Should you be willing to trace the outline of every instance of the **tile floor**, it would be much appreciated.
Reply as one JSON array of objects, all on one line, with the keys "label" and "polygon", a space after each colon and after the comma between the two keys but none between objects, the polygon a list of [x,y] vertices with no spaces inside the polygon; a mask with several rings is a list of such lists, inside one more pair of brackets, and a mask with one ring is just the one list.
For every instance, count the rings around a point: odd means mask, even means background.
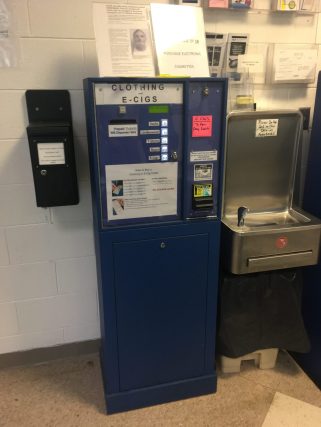
[{"label": "tile floor", "polygon": [[218,390],[216,394],[113,415],[106,417],[99,361],[98,354],[55,361],[27,367],[19,367],[0,370],[0,427],[18,426],[40,426],[105,426],[109,427],[190,426],[196,427],[200,426],[227,427],[232,426],[261,427],[274,396],[277,391],[311,404],[321,407],[321,392],[293,361],[287,353],[280,351],[275,369],[265,371],[255,368],[252,361],[244,362],[240,374],[219,374]]}]

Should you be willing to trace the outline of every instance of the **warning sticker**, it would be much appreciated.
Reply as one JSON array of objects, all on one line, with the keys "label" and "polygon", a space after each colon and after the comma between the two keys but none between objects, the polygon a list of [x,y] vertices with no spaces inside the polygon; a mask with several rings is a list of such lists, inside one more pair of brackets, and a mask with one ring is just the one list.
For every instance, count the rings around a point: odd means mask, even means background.
[{"label": "warning sticker", "polygon": [[192,119],[192,137],[211,137],[212,135],[212,115],[203,115],[201,116],[193,116]]},{"label": "warning sticker", "polygon": [[195,164],[194,167],[194,181],[201,181],[208,180],[212,180],[213,172],[213,165],[211,164]]},{"label": "warning sticker", "polygon": [[217,160],[217,150],[212,150],[210,151],[191,151],[190,154],[190,161],[192,162],[209,161],[213,161]]},{"label": "warning sticker", "polygon": [[212,184],[195,184],[194,187],[194,196],[195,198],[202,197],[208,197],[212,196]]}]

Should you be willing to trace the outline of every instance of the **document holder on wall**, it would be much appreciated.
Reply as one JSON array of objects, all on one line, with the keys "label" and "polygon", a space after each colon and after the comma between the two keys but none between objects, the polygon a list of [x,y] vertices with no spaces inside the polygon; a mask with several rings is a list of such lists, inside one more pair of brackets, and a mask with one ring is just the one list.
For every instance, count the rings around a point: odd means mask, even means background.
[{"label": "document holder on wall", "polygon": [[70,98],[68,90],[28,90],[26,93],[26,98],[29,122],[27,130],[36,196],[37,206],[44,207],[70,205],[79,204],[79,199],[73,139]]}]

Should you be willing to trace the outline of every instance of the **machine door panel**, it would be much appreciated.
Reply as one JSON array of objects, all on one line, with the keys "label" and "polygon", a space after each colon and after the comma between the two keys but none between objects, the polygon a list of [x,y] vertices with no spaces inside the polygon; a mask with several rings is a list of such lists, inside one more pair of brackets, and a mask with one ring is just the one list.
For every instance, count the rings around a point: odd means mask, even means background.
[{"label": "machine door panel", "polygon": [[117,243],[113,244],[114,254],[115,283],[118,341],[120,387],[121,391],[149,386],[201,375],[204,371],[205,355],[207,288],[208,254],[209,238],[207,234],[195,235]]},{"label": "machine door panel", "polygon": [[142,223],[149,223],[181,219],[181,188],[183,129],[183,83],[168,82],[132,83],[96,83],[95,88],[95,112],[97,135],[97,150],[99,165],[101,216],[103,228],[114,226]]}]

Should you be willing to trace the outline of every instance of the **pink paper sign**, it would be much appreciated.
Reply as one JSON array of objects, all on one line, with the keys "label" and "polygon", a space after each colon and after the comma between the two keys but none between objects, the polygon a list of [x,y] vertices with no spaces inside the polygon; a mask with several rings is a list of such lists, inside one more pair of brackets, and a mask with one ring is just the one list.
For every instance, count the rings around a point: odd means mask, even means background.
[{"label": "pink paper sign", "polygon": [[193,116],[192,119],[192,137],[211,137],[212,135],[212,117],[211,115],[208,115],[204,116]]},{"label": "pink paper sign", "polygon": [[208,7],[219,8],[228,8],[229,4],[229,1],[227,0],[209,0],[208,3]]}]

